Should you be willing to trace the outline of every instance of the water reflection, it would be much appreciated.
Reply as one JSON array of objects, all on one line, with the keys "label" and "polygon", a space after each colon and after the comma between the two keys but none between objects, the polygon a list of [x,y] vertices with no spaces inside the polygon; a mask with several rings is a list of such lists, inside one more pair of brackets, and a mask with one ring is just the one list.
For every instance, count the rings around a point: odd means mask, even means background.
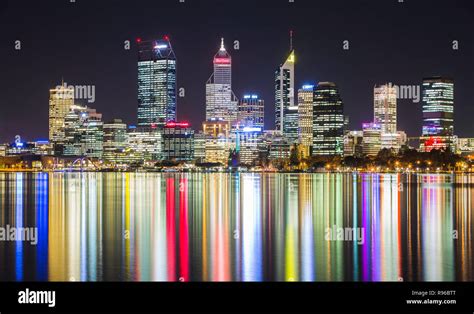
[{"label": "water reflection", "polygon": [[[325,174],[189,174],[113,173],[0,173],[0,227],[38,227],[37,245],[24,241],[0,241],[0,281],[19,281],[26,280],[51,281],[400,281],[473,281],[473,194],[472,176],[468,175]],[[328,230],[345,232],[350,227],[364,237],[352,241],[328,237]]]}]

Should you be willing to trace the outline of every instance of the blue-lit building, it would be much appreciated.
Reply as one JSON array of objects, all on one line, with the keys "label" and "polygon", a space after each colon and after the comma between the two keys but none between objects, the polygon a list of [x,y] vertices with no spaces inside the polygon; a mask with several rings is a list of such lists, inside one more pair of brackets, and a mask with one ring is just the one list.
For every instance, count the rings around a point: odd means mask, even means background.
[{"label": "blue-lit building", "polygon": [[137,39],[138,51],[138,126],[144,127],[159,126],[164,126],[167,122],[176,120],[177,102],[177,81],[176,58],[169,39],[166,35],[163,39],[142,41],[143,40]]}]

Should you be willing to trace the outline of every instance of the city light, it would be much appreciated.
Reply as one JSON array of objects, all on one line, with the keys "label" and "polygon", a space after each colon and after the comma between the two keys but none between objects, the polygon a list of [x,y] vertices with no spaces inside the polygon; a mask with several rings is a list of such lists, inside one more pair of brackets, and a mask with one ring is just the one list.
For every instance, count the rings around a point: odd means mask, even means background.
[{"label": "city light", "polygon": [[241,130],[244,132],[261,132],[262,129],[258,127],[245,127]]},{"label": "city light", "polygon": [[168,48],[168,45],[164,44],[158,44],[153,47],[156,49],[164,49]]},{"label": "city light", "polygon": [[189,123],[187,122],[170,122],[166,123],[165,127],[171,128],[176,127],[189,127]]}]

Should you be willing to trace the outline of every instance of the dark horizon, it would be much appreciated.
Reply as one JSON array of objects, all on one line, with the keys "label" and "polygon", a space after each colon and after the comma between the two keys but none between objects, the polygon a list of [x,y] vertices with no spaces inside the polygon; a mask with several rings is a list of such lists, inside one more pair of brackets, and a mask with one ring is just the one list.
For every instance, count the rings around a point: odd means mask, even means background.
[{"label": "dark horizon", "polygon": [[[238,98],[247,93],[258,94],[265,102],[265,130],[274,127],[274,71],[289,52],[289,31],[293,30],[296,55],[296,89],[307,83],[330,81],[337,84],[344,104],[344,113],[350,117],[349,129],[361,129],[361,124],[373,120],[373,86],[385,83],[419,85],[424,77],[440,76],[452,78],[455,84],[455,134],[464,137],[474,137],[469,119],[474,113],[469,92],[474,82],[474,41],[472,37],[474,5],[467,0],[435,1],[362,0],[357,2],[345,0],[331,1],[317,1],[295,0],[294,4],[287,1],[226,1],[216,0],[180,2],[176,0],[154,1],[104,1],[78,0],[74,3],[58,0],[25,2],[6,1],[0,5],[0,16],[3,25],[0,31],[0,54],[2,62],[0,82],[4,88],[0,118],[0,142],[12,142],[16,134],[29,141],[48,138],[48,110],[49,90],[64,81],[71,85],[96,85],[96,102],[87,105],[102,113],[104,122],[118,117],[128,124],[137,124],[137,52],[135,38],[152,39],[169,35],[177,58],[177,86],[185,88],[186,96],[178,99],[178,119],[189,121],[194,129],[200,129],[205,116],[205,84],[212,71],[212,59],[220,45],[220,37],[224,38],[233,63],[233,90]],[[398,99],[398,129],[406,131],[409,136],[420,136],[422,123],[421,104]],[[22,50],[14,50],[14,40],[21,40]],[[349,40],[350,50],[342,50],[343,40]],[[131,41],[131,50],[123,49],[125,39]],[[459,41],[459,50],[452,50],[452,40]],[[234,50],[231,43],[239,40],[240,50]]]}]

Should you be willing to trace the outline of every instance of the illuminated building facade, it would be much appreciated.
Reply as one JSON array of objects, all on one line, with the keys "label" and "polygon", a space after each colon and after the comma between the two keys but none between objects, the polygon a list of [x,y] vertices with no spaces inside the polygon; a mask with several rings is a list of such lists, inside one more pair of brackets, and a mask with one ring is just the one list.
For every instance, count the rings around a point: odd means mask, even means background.
[{"label": "illuminated building facade", "polygon": [[235,131],[235,147],[239,157],[239,163],[252,166],[256,164],[262,150],[262,143],[263,145],[262,134],[263,128],[259,127],[244,127]]},{"label": "illuminated building facade", "polygon": [[345,134],[343,142],[344,142],[344,157],[350,156],[361,157],[363,154],[363,131],[353,130],[355,131],[350,131]]},{"label": "illuminated building facade", "polygon": [[258,127],[263,129],[264,125],[264,101],[257,96],[259,95],[250,94],[252,95],[244,95],[242,99],[239,101],[238,112],[238,122],[241,127]]},{"label": "illuminated building facade", "polygon": [[64,150],[63,154],[67,156],[83,156],[100,159],[103,155],[103,127],[102,114],[98,112],[94,109],[78,105],[74,105],[69,113],[65,116],[65,125],[64,129],[65,137]]},{"label": "illuminated building facade", "polygon": [[230,122],[226,121],[218,120],[210,120],[203,122],[202,127],[203,133],[209,136],[214,137],[220,137],[229,138],[230,133],[231,129],[231,125]]},{"label": "illuminated building facade", "polygon": [[194,130],[192,130],[187,122],[169,122],[164,126],[163,133],[163,159],[167,160],[186,161],[194,159]]},{"label": "illuminated building facade", "polygon": [[363,123],[363,154],[367,156],[376,156],[381,149],[381,125],[374,123]]},{"label": "illuminated building facade", "polygon": [[386,85],[374,86],[374,118],[373,122],[380,125],[382,133],[388,133],[395,134],[397,131],[397,95],[396,88],[390,84],[384,84]]},{"label": "illuminated building facade", "polygon": [[205,162],[215,163],[219,163],[225,166],[227,165],[229,158],[230,151],[233,149],[233,146],[229,139],[221,137],[216,138],[212,137],[210,138],[206,138],[205,149]]},{"label": "illuminated building facade", "polygon": [[176,58],[169,39],[166,35],[163,39],[143,41],[137,38],[138,50],[138,126],[149,127],[156,125],[163,126],[169,121],[176,121],[177,99],[177,81]]},{"label": "illuminated building facade", "polygon": [[432,77],[423,79],[422,92],[423,116],[423,124],[420,150],[425,151],[429,151],[432,149],[443,149],[448,147],[452,148],[454,131],[454,81],[448,78],[436,77]]},{"label": "illuminated building facade", "polygon": [[291,143],[297,142],[298,138],[298,107],[295,103],[294,98],[294,88],[295,72],[294,68],[295,62],[295,53],[292,48],[284,63],[278,67],[275,73],[275,123],[276,129],[280,131],[285,136],[286,136]]},{"label": "illuminated building facade", "polygon": [[104,124],[103,128],[104,132],[103,153],[103,159],[106,161],[118,163],[126,161],[125,152],[127,148],[128,141],[127,134],[127,125],[120,119],[114,119]]},{"label": "illuminated building facade", "polygon": [[62,84],[62,85],[50,90],[49,107],[49,139],[51,143],[58,144],[63,144],[65,140],[64,127],[64,121],[65,117],[70,111],[74,104],[74,88],[69,88]]},{"label": "illuminated building facade", "polygon": [[194,159],[199,163],[204,162],[206,155],[206,139],[210,137],[201,131],[194,134]]},{"label": "illuminated building facade", "polygon": [[127,154],[128,162],[155,161],[162,160],[162,131],[158,128],[149,128],[130,126],[128,130],[128,145]]},{"label": "illuminated building facade", "polygon": [[336,85],[331,82],[323,82],[318,84],[314,94],[313,117],[313,144],[312,155],[343,155],[343,149],[344,123],[343,103]]},{"label": "illuminated building facade", "polygon": [[313,145],[313,112],[314,90],[314,85],[303,85],[303,87],[298,90],[298,135],[300,144],[309,147]]},{"label": "illuminated building facade", "polygon": [[237,120],[238,105],[238,101],[232,90],[232,60],[230,54],[225,50],[223,37],[221,40],[221,47],[214,57],[213,62],[213,73],[206,84],[206,120],[218,120],[227,121],[233,123]]}]

